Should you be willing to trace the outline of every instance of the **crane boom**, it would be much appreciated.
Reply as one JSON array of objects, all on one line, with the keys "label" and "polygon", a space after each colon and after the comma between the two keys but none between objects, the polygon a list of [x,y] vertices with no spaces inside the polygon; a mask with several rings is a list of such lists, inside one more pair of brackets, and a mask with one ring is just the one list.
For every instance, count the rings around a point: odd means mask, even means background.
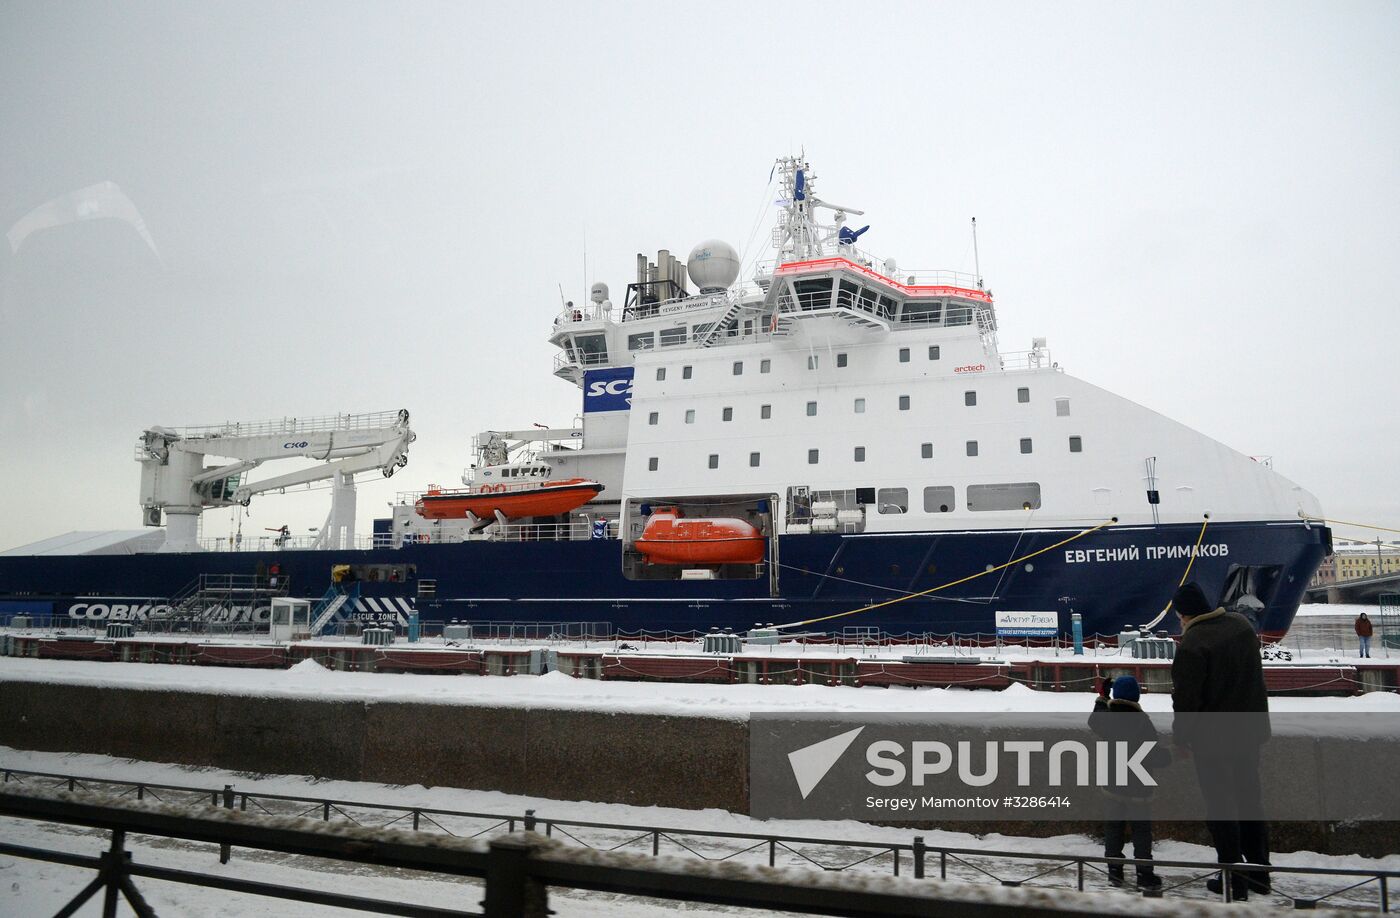
[{"label": "crane boom", "polygon": [[[321,539],[325,543],[333,522],[342,539],[353,535],[354,475],[379,469],[386,478],[407,463],[407,448],[417,437],[409,427],[408,411],[231,424],[176,430],[155,426],[144,431],[135,456],[142,466],[143,523],[159,527],[164,515],[168,532],[164,551],[198,551],[196,536],[199,515],[207,508],[246,504],[257,494],[325,480],[335,480],[332,511]],[[245,480],[245,475],[265,462],[301,458],[320,464],[253,483]],[[235,461],[205,466],[207,454]]]}]

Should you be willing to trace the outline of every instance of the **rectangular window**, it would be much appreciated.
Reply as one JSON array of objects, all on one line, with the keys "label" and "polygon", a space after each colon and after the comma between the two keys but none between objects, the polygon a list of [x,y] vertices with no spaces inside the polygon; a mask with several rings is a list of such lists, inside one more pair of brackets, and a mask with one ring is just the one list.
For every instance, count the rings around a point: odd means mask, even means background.
[{"label": "rectangular window", "polygon": [[898,401],[899,410],[906,411],[910,409],[910,396],[906,395],[900,395]]},{"label": "rectangular window", "polygon": [[733,364],[732,372],[734,376],[742,375],[743,371],[743,361],[735,361]]},{"label": "rectangular window", "polygon": [[761,411],[760,413],[761,419],[771,419],[771,405],[767,404],[761,405]]},{"label": "rectangular window", "polygon": [[974,457],[978,456],[978,441],[973,440],[971,441],[966,441],[966,455],[969,457]]},{"label": "rectangular window", "polygon": [[836,366],[839,368],[843,368],[848,366],[848,355],[845,353],[838,353],[836,356]]},{"label": "rectangular window", "polygon": [[666,367],[661,367],[656,369],[656,377],[657,381],[664,381],[666,378]]},{"label": "rectangular window", "polygon": [[693,370],[692,366],[688,365],[684,365],[682,369],[682,373],[683,379],[691,379]]},{"label": "rectangular window", "polygon": [[693,424],[695,420],[695,415],[696,413],[694,409],[689,409],[685,411],[684,420],[685,424]]},{"label": "rectangular window", "polygon": [[633,351],[638,350],[648,350],[654,348],[655,340],[654,333],[648,332],[649,333],[634,334],[630,335],[628,341],[628,349]]},{"label": "rectangular window", "polygon": [[1028,454],[1032,453],[1032,438],[1020,438],[1020,452],[1023,454]]},{"label": "rectangular window", "polygon": [[904,347],[899,349],[898,356],[899,362],[906,363],[910,361],[910,348]]},{"label": "rectangular window", "polygon": [[1017,391],[1017,399],[1018,403],[1028,403],[1030,400],[1030,395],[1029,388],[1025,387],[1020,387]]},{"label": "rectangular window", "polygon": [[902,514],[908,511],[908,488],[882,488],[878,490],[877,499],[880,514]]},{"label": "rectangular window", "polygon": [[923,494],[925,513],[941,513],[952,512],[955,507],[955,489],[950,486],[934,486],[925,488]]},{"label": "rectangular window", "polygon": [[813,401],[806,402],[806,412],[807,416],[812,417],[817,415],[817,402]]},{"label": "rectangular window", "polygon": [[858,398],[854,400],[854,413],[864,413],[866,408],[866,400],[863,398]]},{"label": "rectangular window", "polygon": [[965,391],[965,405],[969,407],[976,406],[977,402],[977,395],[976,391]]},{"label": "rectangular window", "polygon": [[731,422],[733,419],[733,407],[724,407],[722,410],[722,420],[725,422]]},{"label": "rectangular window", "polygon": [[711,469],[717,469],[719,466],[719,458],[718,454],[710,454],[708,458],[708,467]]},{"label": "rectangular window", "polygon": [[1058,398],[1055,400],[1056,410],[1056,415],[1060,417],[1070,416],[1070,400],[1067,398]]},{"label": "rectangular window", "polygon": [[760,374],[766,374],[771,372],[771,359],[762,359],[760,363]]},{"label": "rectangular window", "polygon": [[939,360],[941,357],[941,346],[937,345],[931,345],[928,349],[928,360]]},{"label": "rectangular window", "polygon": [[983,511],[1037,509],[1041,508],[1041,489],[1038,483],[1031,482],[997,484],[969,485],[967,489],[967,509],[971,511]]},{"label": "rectangular window", "polygon": [[1082,438],[1079,436],[1071,436],[1069,439],[1069,452],[1076,453],[1082,452]]},{"label": "rectangular window", "polygon": [[648,461],[648,469],[653,472],[658,470],[658,457],[650,457]]},{"label": "rectangular window", "polygon": [[807,359],[807,368],[810,370],[816,370],[819,366],[819,355],[809,355]]},{"label": "rectangular window", "polygon": [[818,464],[819,458],[819,449],[808,449],[808,464]]},{"label": "rectangular window", "polygon": [[855,491],[857,505],[862,506],[874,504],[876,500],[875,491],[874,487],[857,487]]},{"label": "rectangular window", "polygon": [[925,459],[929,459],[933,458],[933,443],[921,443],[921,457]]},{"label": "rectangular window", "polygon": [[854,462],[864,462],[866,457],[866,448],[862,446],[858,446],[854,448]]},{"label": "rectangular window", "polygon": [[760,452],[751,452],[749,455],[749,463],[750,467],[758,467],[760,464]]},{"label": "rectangular window", "polygon": [[686,328],[683,326],[679,327],[661,330],[659,334],[661,347],[671,346],[685,343],[687,339]]},{"label": "rectangular window", "polygon": [[657,426],[659,422],[659,412],[649,412],[648,421],[649,426]]}]

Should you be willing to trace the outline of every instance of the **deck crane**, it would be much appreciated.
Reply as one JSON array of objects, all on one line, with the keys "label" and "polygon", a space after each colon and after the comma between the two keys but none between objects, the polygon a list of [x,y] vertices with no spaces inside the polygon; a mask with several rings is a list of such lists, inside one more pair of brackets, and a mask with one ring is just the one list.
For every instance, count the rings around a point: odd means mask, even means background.
[{"label": "deck crane", "polygon": [[[331,510],[318,536],[315,548],[352,548],[355,522],[354,476],[377,469],[387,478],[407,463],[407,449],[417,437],[409,427],[409,411],[385,412],[315,418],[295,418],[207,427],[172,429],[154,426],[143,432],[135,457],[142,465],[141,504],[145,526],[160,526],[164,514],[167,532],[162,552],[198,552],[197,533],[199,516],[205,509],[249,504],[253,495],[326,480],[333,481]],[[265,462],[301,458],[317,461],[318,465],[250,483],[245,476]],[[205,466],[206,455],[234,461]]]}]

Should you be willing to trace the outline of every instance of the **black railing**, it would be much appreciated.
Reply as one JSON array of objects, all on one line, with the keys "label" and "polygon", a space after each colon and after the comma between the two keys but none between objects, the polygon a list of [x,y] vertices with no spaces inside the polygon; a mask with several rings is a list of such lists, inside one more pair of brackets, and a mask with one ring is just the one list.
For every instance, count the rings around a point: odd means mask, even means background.
[{"label": "black railing", "polygon": [[[96,870],[97,874],[57,915],[68,916],[101,892],[104,916],[115,916],[120,895],[141,918],[156,915],[135,883],[137,877],[378,913],[414,916],[483,916],[487,918],[541,918],[547,914],[550,887],[589,890],[628,896],[830,915],[893,916],[938,914],[951,917],[1086,914],[1084,907],[1024,896],[989,903],[957,886],[902,886],[876,891],[821,874],[791,871],[734,872],[706,864],[659,861],[639,855],[578,851],[528,832],[497,837],[488,842],[464,841],[450,843],[396,830],[333,830],[305,820],[280,820],[262,816],[213,812],[173,814],[136,803],[93,802],[71,793],[56,797],[0,792],[0,816],[91,827],[112,833],[108,850],[97,857],[0,842],[0,854]],[[153,836],[484,880],[480,913],[137,863],[127,848],[128,835]]]},{"label": "black railing", "polygon": [[[1108,867],[1122,865],[1129,874],[1139,865],[1184,872],[1165,875],[1163,888],[1142,891],[1150,899],[1166,894],[1207,899],[1202,881],[1218,874],[1222,865],[1206,861],[1170,860],[1141,861],[1101,856],[930,845],[919,835],[906,842],[827,838],[562,819],[537,815],[533,809],[520,813],[488,813],[238,790],[231,786],[204,788],[0,768],[0,793],[15,785],[35,790],[100,793],[114,800],[132,799],[188,807],[213,806],[263,817],[298,818],[368,830],[406,830],[467,841],[525,831],[539,834],[570,847],[597,851],[679,856],[702,862],[778,868],[806,868],[832,874],[858,869],[867,876],[874,868],[891,875],[1021,887],[1086,890],[1108,886]],[[1267,873],[1273,889],[1267,901],[1302,909],[1333,905],[1389,911],[1389,885],[1400,877],[1400,871],[1331,867],[1233,865],[1233,871]],[[1228,899],[1231,891],[1227,883],[1218,898]],[[220,860],[228,861],[229,850],[223,849]]]}]

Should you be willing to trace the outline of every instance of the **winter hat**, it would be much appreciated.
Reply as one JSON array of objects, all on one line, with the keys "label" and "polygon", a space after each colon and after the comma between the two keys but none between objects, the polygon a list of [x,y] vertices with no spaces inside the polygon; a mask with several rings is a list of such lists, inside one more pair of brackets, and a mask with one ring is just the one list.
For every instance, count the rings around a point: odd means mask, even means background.
[{"label": "winter hat", "polygon": [[1112,699],[1136,702],[1140,700],[1140,689],[1138,681],[1131,675],[1121,675],[1114,680],[1112,687]]},{"label": "winter hat", "polygon": [[1172,602],[1174,608],[1180,615],[1193,616],[1209,613],[1213,608],[1208,602],[1204,593],[1198,584],[1194,582],[1188,582],[1179,588],[1174,595]]}]

